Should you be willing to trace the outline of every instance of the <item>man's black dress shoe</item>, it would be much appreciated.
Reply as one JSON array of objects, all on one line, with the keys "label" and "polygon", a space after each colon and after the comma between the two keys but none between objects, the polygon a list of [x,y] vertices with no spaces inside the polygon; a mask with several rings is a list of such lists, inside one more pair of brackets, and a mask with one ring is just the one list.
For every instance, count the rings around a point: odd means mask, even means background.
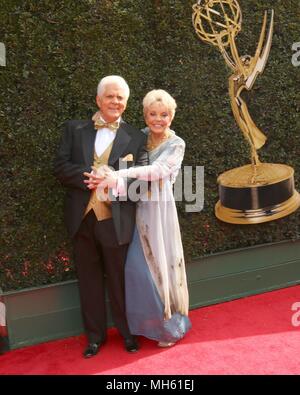
[{"label": "man's black dress shoe", "polygon": [[133,353],[138,351],[139,350],[139,346],[137,342],[134,338],[128,338],[130,339],[125,339],[124,342],[125,348],[127,352]]},{"label": "man's black dress shoe", "polygon": [[99,351],[100,347],[102,343],[89,343],[87,347],[83,353],[84,358],[90,358],[96,355]]}]

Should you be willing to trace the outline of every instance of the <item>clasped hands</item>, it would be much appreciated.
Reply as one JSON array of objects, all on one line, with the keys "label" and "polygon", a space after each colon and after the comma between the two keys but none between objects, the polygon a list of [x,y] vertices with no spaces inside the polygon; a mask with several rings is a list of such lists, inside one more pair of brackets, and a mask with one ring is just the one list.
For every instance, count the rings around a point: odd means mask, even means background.
[{"label": "clasped hands", "polygon": [[110,188],[115,188],[117,184],[117,176],[115,171],[114,171],[106,165],[104,165],[98,168],[92,166],[92,172],[88,173],[89,172],[84,172],[83,175],[89,178],[83,182],[88,185],[86,187],[92,190],[99,187],[99,188],[104,189],[107,187]]}]

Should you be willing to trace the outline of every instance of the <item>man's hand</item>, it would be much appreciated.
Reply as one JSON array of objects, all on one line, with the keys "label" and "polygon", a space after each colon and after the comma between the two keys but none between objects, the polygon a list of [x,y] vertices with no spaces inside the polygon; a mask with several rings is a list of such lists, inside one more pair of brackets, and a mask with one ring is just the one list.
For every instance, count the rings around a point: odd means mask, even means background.
[{"label": "man's hand", "polygon": [[103,188],[107,187],[112,188],[116,186],[116,181],[117,179],[115,175],[114,177],[114,171],[111,170],[107,165],[103,165],[97,169],[96,167],[92,166],[92,172],[88,173],[89,172],[85,172],[84,175],[89,178],[88,179],[84,181],[88,188],[92,190],[98,187]]},{"label": "man's hand", "polygon": [[87,184],[87,188],[91,189],[91,190],[96,188],[103,179],[104,178],[99,176],[93,172],[90,173],[86,172],[85,171],[84,175],[89,178],[86,180],[84,180],[84,183]]},{"label": "man's hand", "polygon": [[92,190],[98,187],[99,183],[103,181],[107,173],[107,172],[111,172],[111,171],[108,166],[104,165],[97,169],[96,167],[92,166],[92,172],[88,173],[89,172],[82,173],[89,179],[83,181],[85,182],[83,183],[87,184],[87,187]]}]

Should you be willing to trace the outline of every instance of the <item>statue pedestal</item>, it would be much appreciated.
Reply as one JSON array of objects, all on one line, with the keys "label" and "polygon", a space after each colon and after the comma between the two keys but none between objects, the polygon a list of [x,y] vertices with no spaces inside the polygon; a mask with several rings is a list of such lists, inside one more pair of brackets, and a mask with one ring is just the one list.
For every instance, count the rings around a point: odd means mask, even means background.
[{"label": "statue pedestal", "polygon": [[300,205],[300,196],[294,187],[294,170],[289,166],[282,164],[261,163],[256,168],[256,173],[254,176],[253,165],[247,165],[224,172],[219,176],[217,181],[219,186],[219,200],[215,207],[215,214],[217,218],[225,222],[236,224],[254,224],[266,222],[278,219],[286,216],[297,210]]}]

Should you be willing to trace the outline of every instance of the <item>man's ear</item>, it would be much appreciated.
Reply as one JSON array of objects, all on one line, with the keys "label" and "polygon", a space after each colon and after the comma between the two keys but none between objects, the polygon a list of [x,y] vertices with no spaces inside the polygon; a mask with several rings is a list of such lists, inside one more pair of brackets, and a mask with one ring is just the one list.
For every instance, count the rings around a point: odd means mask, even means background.
[{"label": "man's ear", "polygon": [[101,107],[101,98],[97,95],[95,100],[97,105],[100,110]]}]

